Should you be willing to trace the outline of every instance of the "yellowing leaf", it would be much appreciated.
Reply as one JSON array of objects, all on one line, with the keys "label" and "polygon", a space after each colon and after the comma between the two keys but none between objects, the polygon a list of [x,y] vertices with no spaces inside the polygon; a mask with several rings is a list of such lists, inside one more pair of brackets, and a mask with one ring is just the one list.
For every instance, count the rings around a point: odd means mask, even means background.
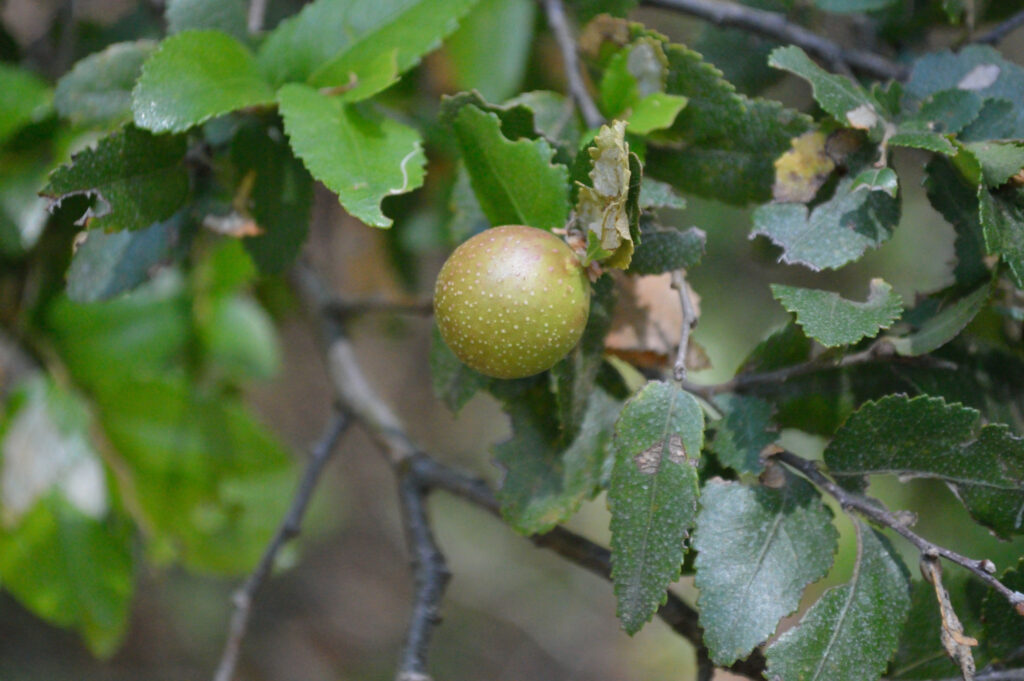
[{"label": "yellowing leaf", "polygon": [[821,131],[811,131],[792,139],[791,149],[775,160],[775,182],[773,188],[773,197],[776,201],[806,203],[812,200],[817,192],[835,168],[835,164],[826,152],[826,136]]}]

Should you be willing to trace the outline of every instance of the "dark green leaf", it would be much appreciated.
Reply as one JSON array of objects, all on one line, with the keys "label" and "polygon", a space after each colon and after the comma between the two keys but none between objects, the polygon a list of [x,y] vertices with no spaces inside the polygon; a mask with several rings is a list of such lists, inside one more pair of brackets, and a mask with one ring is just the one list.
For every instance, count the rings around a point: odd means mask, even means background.
[{"label": "dark green leaf", "polygon": [[187,142],[183,136],[170,135],[156,136],[128,125],[122,130],[101,139],[97,145],[74,156],[71,163],[56,170],[42,193],[57,200],[78,193],[96,197],[97,206],[85,214],[86,227],[109,231],[141,229],[170,218],[184,204],[189,192],[189,178],[184,163]]},{"label": "dark green leaf", "polygon": [[878,474],[936,478],[946,482],[978,521],[1004,537],[1024,531],[1024,441],[1011,434],[1004,424],[981,426],[979,411],[957,404],[948,404],[940,398],[893,395],[865,404],[851,416],[825,450],[825,459],[834,477],[843,484],[859,488],[864,486],[863,476]]},{"label": "dark green leaf", "polygon": [[496,115],[501,123],[501,135],[510,140],[517,140],[521,138],[537,139],[544,130],[539,123],[535,121],[535,107],[543,112],[546,126],[567,125],[565,120],[556,121],[555,109],[560,101],[564,107],[568,102],[569,110],[573,108],[569,99],[555,93],[540,92],[536,93],[526,93],[501,105],[490,104],[476,92],[463,92],[448,96],[444,96],[441,101],[441,109],[438,115],[439,123],[454,129],[456,119],[464,107],[470,106]]},{"label": "dark green leaf", "polygon": [[158,265],[166,262],[178,251],[183,238],[184,220],[180,214],[168,220],[137,231],[122,231],[111,233],[93,230],[88,233],[84,241],[79,244],[73,256],[67,275],[68,298],[77,302],[94,302],[107,299],[134,288],[152,277]]},{"label": "dark green leaf", "polygon": [[797,610],[804,587],[827,574],[836,548],[838,534],[831,522],[831,513],[821,502],[819,494],[808,482],[794,476],[787,476],[785,485],[779,489],[713,480],[703,487],[693,546],[697,550],[695,586],[701,591],[698,602],[705,643],[715,664],[727,665],[745,656],[773,633],[780,618]]},{"label": "dark green leaf", "polygon": [[686,207],[686,200],[676,192],[671,185],[645,176],[642,180],[639,202],[639,207],[644,210],[661,208],[682,209]]},{"label": "dark green leaf", "polygon": [[893,169],[887,166],[882,168],[871,167],[862,171],[855,176],[850,191],[883,191],[893,198],[897,198],[898,190],[898,177]]},{"label": "dark green leaf", "polygon": [[504,480],[498,494],[503,518],[517,531],[524,534],[543,533],[569,518],[584,500],[593,497],[597,491],[605,461],[613,424],[621,405],[597,389],[590,394],[585,415],[574,440],[563,449],[553,446],[546,432],[529,419],[517,418],[513,411],[513,437],[494,447],[495,458],[505,471]]},{"label": "dark green leaf", "polygon": [[703,414],[695,399],[675,386],[661,382],[650,382],[627,403],[616,425],[614,448],[615,456],[608,497],[612,514],[611,525],[612,574],[618,606],[617,614],[628,634],[635,634],[666,600],[666,588],[679,577],[684,551],[684,542],[695,521],[699,491],[696,466],[703,440]]},{"label": "dark green leaf", "polygon": [[1024,145],[1013,143],[989,142],[973,142],[965,144],[965,148],[977,159],[980,165],[984,184],[990,187],[996,187],[1005,183],[1024,168]]},{"label": "dark green leaf", "polygon": [[452,412],[457,412],[481,389],[489,382],[489,378],[471,369],[458,359],[445,344],[435,323],[432,328],[432,338],[429,359],[433,392]]},{"label": "dark green leaf", "polygon": [[724,410],[724,417],[713,424],[716,432],[710,447],[722,464],[730,467],[739,472],[758,473],[765,467],[760,455],[764,448],[774,443],[778,438],[777,428],[773,421],[774,408],[767,402],[759,398],[739,395],[727,395],[720,398],[715,402]]},{"label": "dark green leaf", "polygon": [[261,271],[265,273],[279,273],[291,264],[306,239],[313,197],[313,182],[305,168],[295,157],[279,130],[247,126],[240,129],[232,142],[231,153],[241,182],[250,182],[248,207],[252,216],[264,232],[260,235],[244,239],[243,244]]},{"label": "dark green leaf", "polygon": [[842,126],[874,131],[880,131],[885,122],[869,94],[858,84],[845,77],[829,73],[814,63],[800,47],[788,46],[774,49],[769,58],[769,65],[788,71],[802,78],[811,84],[815,101]]},{"label": "dark green leaf", "polygon": [[16,158],[12,155],[0,157],[0,256],[19,258],[37,242],[49,217],[48,200],[38,195],[39,188],[45,184],[50,167],[46,159],[32,158]]},{"label": "dark green leaf", "polygon": [[572,101],[559,93],[542,90],[522,93],[506,102],[507,107],[522,106],[533,112],[535,130],[555,145],[564,145],[573,149],[578,148],[581,131],[581,126]]},{"label": "dark green leaf", "polygon": [[371,226],[388,227],[393,222],[381,212],[380,202],[387,196],[406,193],[420,186],[423,181],[425,160],[419,135],[416,131],[386,116],[376,115],[324,95],[312,88],[301,85],[287,85],[278,92],[280,108],[292,148],[313,176],[337,194],[341,203],[350,214]]},{"label": "dark green leaf", "polygon": [[870,292],[865,303],[849,301],[832,292],[772,284],[771,289],[774,297],[788,310],[796,314],[797,323],[803,328],[805,333],[827,347],[853,344],[865,337],[873,337],[882,329],[887,328],[900,317],[903,309],[901,297],[893,291],[891,286],[880,279],[873,279],[870,284]]},{"label": "dark green leaf", "polygon": [[50,112],[51,107],[52,93],[44,81],[27,71],[5,63],[0,63],[0,92],[5,93],[0,101],[0,144],[4,143],[15,133],[27,124],[40,120]]},{"label": "dark green leaf", "polygon": [[674,230],[652,231],[644,232],[642,240],[633,254],[628,271],[632,274],[649,275],[690,268],[698,264],[704,254],[706,238],[705,232],[697,228],[691,228],[682,232]]},{"label": "dark green leaf", "polygon": [[986,649],[995,660],[1004,660],[1019,652],[1024,638],[1024,615],[1020,614],[1024,603],[1024,557],[1015,567],[1005,571],[1000,577],[1000,581],[1010,589],[1015,591],[1020,599],[1016,607],[1010,604],[1004,596],[993,590],[989,591],[985,598],[982,610],[983,630]]},{"label": "dark green leaf", "polygon": [[192,29],[213,29],[221,31],[242,41],[247,40],[247,3],[243,0],[168,0],[165,12],[169,35]]},{"label": "dark green leaf", "polygon": [[563,165],[552,163],[553,150],[547,141],[522,139],[511,141],[502,135],[500,118],[495,114],[486,112],[472,106],[462,106],[454,119],[453,127],[475,193],[490,222],[495,225],[519,224],[548,229],[564,226],[568,215],[568,171]]},{"label": "dark green leaf", "polygon": [[131,119],[132,89],[141,72],[142,64],[156,48],[156,43],[146,40],[118,43],[81,60],[58,81],[53,102],[59,114],[76,124],[87,125],[112,125],[126,122]]},{"label": "dark green leaf", "polygon": [[983,99],[974,91],[955,89],[953,90],[942,90],[931,95],[923,102],[918,112],[901,125],[908,127],[913,126],[923,130],[929,130],[941,133],[958,133],[974,121],[982,110]]},{"label": "dark green leaf", "polygon": [[809,212],[803,204],[781,203],[767,204],[755,209],[753,235],[765,235],[784,250],[780,261],[793,264],[802,264],[814,270],[838,268],[861,257],[869,247],[878,247],[890,237],[899,220],[900,203],[884,191],[869,191],[853,188],[853,178],[847,177],[840,181],[832,197]]},{"label": "dark green leaf", "polygon": [[273,322],[266,311],[250,297],[240,294],[215,296],[204,306],[197,322],[197,334],[202,344],[206,359],[213,364],[226,376],[234,380],[265,379],[273,377],[280,367],[280,352]]},{"label": "dark green leaf", "polygon": [[885,537],[857,522],[858,547],[853,576],[848,584],[829,589],[805,615],[797,627],[786,632],[767,649],[768,676],[777,675],[787,681],[876,681],[896,649],[900,630],[909,608],[909,580],[905,566]]},{"label": "dark green leaf", "polygon": [[134,91],[132,109],[136,126],[155,132],[182,132],[214,117],[239,109],[273,103],[274,91],[257,70],[254,56],[234,38],[217,30],[189,30],[166,38],[144,64],[142,74]]},{"label": "dark green leaf", "polygon": [[475,0],[317,0],[293,17],[283,22],[270,34],[260,50],[258,59],[261,70],[272,83],[280,85],[290,81],[307,81],[318,86],[337,86],[348,82],[350,71],[360,71],[362,65],[397,50],[397,72],[402,73],[419,63],[422,56],[438,46],[441,40],[456,29],[459,19],[476,4]]},{"label": "dark green leaf", "polygon": [[515,94],[524,76],[532,43],[536,4],[528,0],[482,0],[461,20],[459,29],[448,38],[444,48],[454,67],[454,85],[461,90],[477,90],[489,101],[502,101]]},{"label": "dark green leaf", "polygon": [[906,94],[921,101],[940,91],[957,89],[976,93],[984,99],[995,98],[1013,101],[1024,86],[1024,68],[1007,60],[991,47],[983,45],[968,45],[956,53],[945,51],[926,54],[915,62],[905,88]]},{"label": "dark green leaf", "polygon": [[983,259],[985,255],[984,237],[979,216],[977,187],[969,184],[950,162],[940,159],[934,159],[925,166],[926,175],[924,183],[929,201],[953,226],[956,233],[955,248],[957,262],[954,268],[954,276],[958,284],[965,286],[973,286],[992,277]]},{"label": "dark green leaf", "polygon": [[1018,288],[1024,288],[1024,208],[1011,198],[1001,193],[990,193],[983,185],[978,188],[979,215],[984,235],[986,249],[990,254],[999,255],[1008,266],[1014,281]]},{"label": "dark green leaf", "polygon": [[886,339],[900,355],[917,356],[927,354],[943,346],[957,336],[971,322],[988,300],[991,289],[990,282],[986,282],[975,290],[960,297],[956,297],[951,300],[938,300],[934,312],[925,319],[914,332],[902,337],[891,337]]},{"label": "dark green leaf", "polygon": [[688,102],[667,134],[676,144],[670,147],[649,146],[645,168],[646,172],[685,191],[735,204],[745,204],[770,199],[775,159],[789,148],[790,140],[810,128],[810,120],[805,116],[769,101],[744,97],[722,78],[719,71],[701,59],[700,55],[680,45],[667,44],[663,47],[670,63],[665,92],[686,97]]}]

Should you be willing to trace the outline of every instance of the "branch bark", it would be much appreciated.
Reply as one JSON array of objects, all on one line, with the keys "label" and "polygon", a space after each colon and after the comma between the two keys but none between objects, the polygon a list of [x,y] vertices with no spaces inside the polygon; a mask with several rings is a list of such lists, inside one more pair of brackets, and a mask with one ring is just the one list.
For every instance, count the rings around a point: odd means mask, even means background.
[{"label": "branch bark", "polygon": [[591,128],[598,128],[605,122],[604,118],[591,97],[582,77],[575,39],[570,29],[561,0],[542,0],[548,23],[558,44],[563,60],[569,92],[581,113],[587,126]]},{"label": "branch bark", "polygon": [[256,594],[271,573],[278,554],[285,544],[299,535],[303,517],[326,464],[334,451],[338,441],[349,425],[349,419],[342,411],[334,415],[321,438],[313,447],[303,475],[287,514],[265,551],[258,565],[245,582],[234,594],[233,601],[235,609],[231,619],[228,635],[219,665],[213,681],[230,681],[234,676],[240,651],[247,629],[253,601]]},{"label": "branch bark", "polygon": [[813,462],[788,451],[776,452],[773,457],[802,474],[821,489],[837,500],[844,510],[853,511],[879,525],[891,529],[911,543],[925,556],[931,558],[941,557],[963,567],[1008,600],[1019,612],[1024,606],[1024,594],[1008,588],[994,576],[995,566],[989,559],[972,559],[927,540],[911,530],[907,518],[893,513],[877,500],[848,492],[822,473]]},{"label": "branch bark", "polygon": [[971,42],[976,43],[994,45],[1018,28],[1024,25],[1024,9],[984,33],[974,38]]},{"label": "branch bark", "polygon": [[673,10],[705,20],[718,26],[736,28],[784,43],[797,45],[823,59],[838,70],[852,69],[868,76],[886,80],[905,80],[909,73],[906,67],[873,52],[857,49],[848,49],[795,23],[788,21],[783,15],[728,2],[719,2],[715,0],[644,0],[644,4]]}]

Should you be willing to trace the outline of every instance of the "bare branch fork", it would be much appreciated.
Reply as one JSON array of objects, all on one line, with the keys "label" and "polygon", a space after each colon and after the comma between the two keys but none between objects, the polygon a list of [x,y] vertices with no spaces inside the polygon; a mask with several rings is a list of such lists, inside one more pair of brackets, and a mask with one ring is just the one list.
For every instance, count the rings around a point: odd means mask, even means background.
[{"label": "bare branch fork", "polygon": [[748,7],[739,4],[714,0],[643,0],[646,5],[674,10],[709,22],[719,26],[737,28],[785,43],[797,45],[823,59],[839,71],[856,70],[868,76],[883,79],[905,80],[909,72],[906,67],[870,51],[846,48],[797,24],[790,22],[781,14]]},{"label": "bare branch fork", "polygon": [[283,546],[299,534],[303,517],[325,466],[350,422],[345,412],[337,412],[331,419],[319,441],[312,448],[311,455],[285,518],[265,550],[258,565],[241,587],[234,593],[233,600],[235,609],[231,619],[228,635],[214,681],[229,681],[233,678],[242,642],[246,633],[253,600],[257,592],[271,573],[277,556]]},{"label": "bare branch fork", "polygon": [[940,557],[963,567],[1002,596],[1020,612],[1024,606],[1024,593],[1010,589],[994,576],[996,568],[989,559],[972,559],[933,543],[910,530],[908,519],[888,510],[877,500],[848,492],[822,473],[813,462],[785,450],[772,455],[775,459],[798,471],[820,488],[836,499],[844,510],[852,510],[877,524],[891,529],[913,544],[925,557],[933,559]]}]

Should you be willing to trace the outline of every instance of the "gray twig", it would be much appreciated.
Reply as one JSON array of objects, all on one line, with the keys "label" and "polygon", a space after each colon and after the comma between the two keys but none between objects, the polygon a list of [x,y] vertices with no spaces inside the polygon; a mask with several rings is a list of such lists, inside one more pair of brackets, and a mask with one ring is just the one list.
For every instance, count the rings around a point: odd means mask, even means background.
[{"label": "gray twig", "polygon": [[314,445],[304,473],[285,518],[267,547],[258,565],[239,589],[234,593],[233,600],[235,609],[231,619],[228,635],[219,665],[213,681],[231,681],[234,675],[242,642],[246,633],[253,600],[257,592],[269,576],[277,556],[282,547],[300,533],[302,520],[326,464],[349,423],[347,415],[342,411],[333,416],[320,440]]},{"label": "gray twig", "polygon": [[1022,10],[980,35],[975,37],[971,42],[976,43],[993,45],[999,42],[1010,33],[1024,25],[1024,10]]},{"label": "gray twig", "polygon": [[672,288],[676,289],[679,295],[682,312],[681,335],[677,351],[677,355],[673,369],[673,374],[676,381],[685,381],[687,373],[686,362],[688,353],[690,336],[698,321],[697,311],[689,292],[689,288],[685,276],[685,272],[681,270],[676,270],[671,273]]},{"label": "gray twig", "polygon": [[813,462],[788,451],[779,451],[772,456],[801,473],[816,485],[837,500],[844,510],[852,510],[877,524],[891,529],[913,544],[924,555],[930,557],[941,557],[963,567],[1008,600],[1010,604],[1019,610],[1024,609],[1024,594],[1008,588],[993,575],[994,565],[988,559],[978,560],[969,558],[951,550],[935,544],[910,530],[907,521],[888,510],[882,503],[874,499],[848,492],[822,473]]},{"label": "gray twig", "polygon": [[247,22],[247,29],[251,35],[257,35],[262,31],[268,2],[267,0],[251,0],[248,13]]},{"label": "gray twig", "polygon": [[575,40],[572,35],[561,0],[541,0],[546,13],[548,22],[558,44],[563,60],[569,92],[580,111],[587,126],[591,128],[600,127],[605,121],[590,95],[582,78]]},{"label": "gray twig", "polygon": [[644,0],[644,4],[670,9],[694,16],[719,26],[736,28],[764,36],[783,43],[794,44],[822,58],[841,71],[845,65],[870,77],[885,79],[904,80],[908,74],[908,68],[873,52],[857,49],[848,49],[795,23],[790,22],[782,14],[756,9],[735,3],[712,0]]}]

